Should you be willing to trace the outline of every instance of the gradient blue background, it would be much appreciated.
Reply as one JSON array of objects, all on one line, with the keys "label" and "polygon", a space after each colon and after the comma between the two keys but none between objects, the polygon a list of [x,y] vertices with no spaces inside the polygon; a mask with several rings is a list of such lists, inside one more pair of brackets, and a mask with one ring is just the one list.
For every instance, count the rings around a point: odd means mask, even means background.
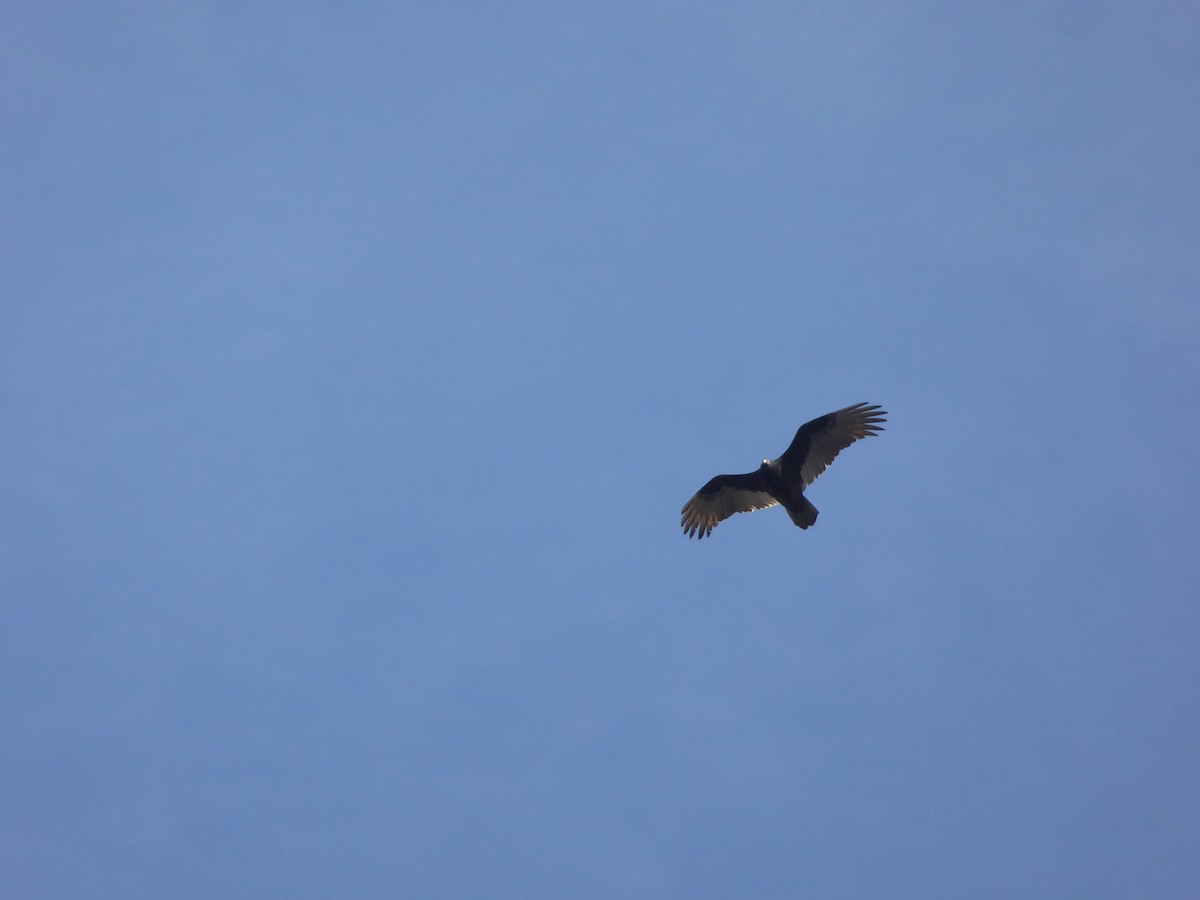
[{"label": "gradient blue background", "polygon": [[[0,668],[0,888],[6,897],[819,898],[1193,898],[1200,895],[1200,478],[1197,474],[1200,322],[1200,12],[1184,2],[848,3],[8,3],[0,36],[0,280]],[[678,509],[710,475],[748,470],[784,449],[801,421],[860,400],[891,411],[885,435],[849,448],[809,493],[823,516],[803,533],[778,509],[733,518],[702,544],[683,538]]]}]

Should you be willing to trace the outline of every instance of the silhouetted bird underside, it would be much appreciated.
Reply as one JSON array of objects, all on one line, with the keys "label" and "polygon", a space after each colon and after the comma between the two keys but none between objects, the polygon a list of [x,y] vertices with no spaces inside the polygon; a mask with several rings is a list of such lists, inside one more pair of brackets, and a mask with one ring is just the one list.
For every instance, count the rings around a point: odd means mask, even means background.
[{"label": "silhouetted bird underside", "polygon": [[805,491],[836,457],[838,453],[856,440],[879,434],[888,414],[880,406],[860,403],[817,418],[801,426],[787,450],[777,459],[764,461],[757,471],[738,475],[718,475],[702,487],[682,508],[682,527],[688,536],[702,538],[709,535],[718,523],[734,514],[782,505],[797,526],[804,529],[815,523],[819,512],[804,495]]}]

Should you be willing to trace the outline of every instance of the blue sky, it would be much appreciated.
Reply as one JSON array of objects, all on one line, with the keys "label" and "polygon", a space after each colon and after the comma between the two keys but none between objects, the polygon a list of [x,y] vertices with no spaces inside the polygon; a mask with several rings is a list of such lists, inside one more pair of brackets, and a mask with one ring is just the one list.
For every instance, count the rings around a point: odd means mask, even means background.
[{"label": "blue sky", "polygon": [[[10,4],[0,45],[5,132],[0,161],[0,576],[1,882],[13,897],[1193,898],[1200,887],[1200,629],[1197,478],[1200,17],[1188,3],[294,4]],[[822,519],[802,533],[779,508],[731,519],[700,544],[681,534],[678,509],[714,473],[747,471],[784,449],[800,422],[860,400],[888,408],[888,431],[845,452],[809,493]]]}]

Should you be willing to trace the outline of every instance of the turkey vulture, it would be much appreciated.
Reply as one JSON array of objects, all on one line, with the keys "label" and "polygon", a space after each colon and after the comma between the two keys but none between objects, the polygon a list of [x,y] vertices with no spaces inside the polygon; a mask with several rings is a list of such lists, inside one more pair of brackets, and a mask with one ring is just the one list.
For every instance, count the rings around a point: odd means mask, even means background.
[{"label": "turkey vulture", "polygon": [[816,521],[818,511],[803,493],[829,465],[841,451],[856,440],[879,434],[887,412],[877,405],[859,403],[814,419],[800,427],[788,449],[776,460],[765,460],[757,471],[738,475],[718,475],[705,484],[682,508],[682,527],[689,537],[702,538],[710,534],[719,522],[736,513],[783,505],[797,526],[805,530]]}]

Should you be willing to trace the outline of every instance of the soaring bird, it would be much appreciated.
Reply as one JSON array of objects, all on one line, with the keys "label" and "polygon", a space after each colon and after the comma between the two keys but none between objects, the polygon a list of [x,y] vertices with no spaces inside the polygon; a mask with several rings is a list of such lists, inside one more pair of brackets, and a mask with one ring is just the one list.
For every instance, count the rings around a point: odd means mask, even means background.
[{"label": "soaring bird", "polygon": [[705,484],[682,508],[682,527],[688,536],[702,538],[710,534],[718,523],[736,513],[767,508],[778,504],[784,506],[795,525],[804,530],[815,523],[819,512],[803,493],[829,465],[842,450],[858,439],[881,433],[887,412],[877,405],[859,403],[819,417],[801,426],[787,450],[777,459],[767,460],[754,472],[736,475],[718,475]]}]

